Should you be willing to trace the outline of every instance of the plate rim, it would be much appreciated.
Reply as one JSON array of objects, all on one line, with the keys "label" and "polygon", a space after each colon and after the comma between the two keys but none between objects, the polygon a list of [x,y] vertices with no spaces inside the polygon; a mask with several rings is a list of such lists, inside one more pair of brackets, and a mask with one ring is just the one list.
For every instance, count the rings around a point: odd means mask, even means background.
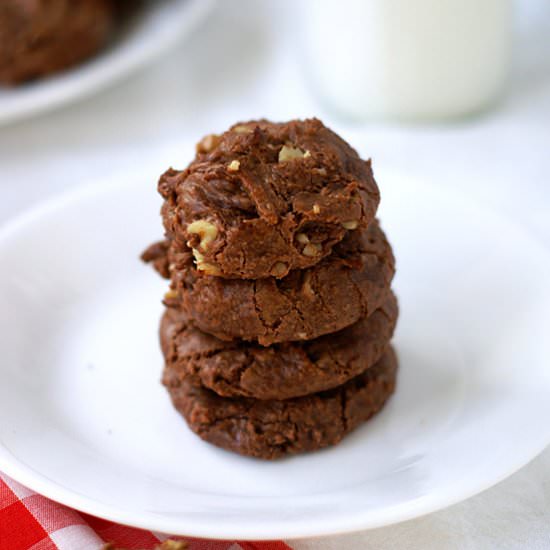
[{"label": "plate rim", "polygon": [[[107,520],[142,529],[179,535],[214,539],[257,540],[292,539],[343,534],[382,527],[417,518],[449,507],[483,492],[504,480],[528,464],[550,445],[550,427],[537,438],[537,444],[527,448],[521,447],[510,462],[494,476],[486,478],[484,483],[463,483],[454,485],[442,492],[425,495],[417,499],[364,515],[359,513],[334,516],[336,520],[319,524],[314,521],[286,525],[284,520],[270,521],[268,527],[259,522],[234,528],[225,526],[220,529],[215,524],[190,518],[185,521],[185,515],[175,518],[145,512],[138,516],[134,511],[127,512],[85,496],[50,480],[16,457],[0,441],[0,471],[33,491],[69,507]],[[74,201],[80,201],[92,196],[107,194],[117,189],[136,184],[136,177],[140,181],[144,180],[144,172],[140,171],[101,178],[56,195],[26,210],[0,225],[0,246],[22,227],[69,205]],[[439,187],[427,179],[413,178],[399,170],[382,168],[377,171],[385,179],[396,178],[408,180],[412,184],[448,195],[460,202],[489,213],[493,219],[518,231],[541,250],[540,258],[550,269],[550,250],[542,240],[517,220],[511,220],[500,212],[481,200],[462,196],[455,187]]]}]

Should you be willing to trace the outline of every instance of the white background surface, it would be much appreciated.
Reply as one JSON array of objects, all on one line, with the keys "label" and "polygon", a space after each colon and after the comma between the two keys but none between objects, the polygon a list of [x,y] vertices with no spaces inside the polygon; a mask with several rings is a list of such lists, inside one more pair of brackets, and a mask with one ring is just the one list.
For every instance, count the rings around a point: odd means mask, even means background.
[{"label": "white background surface", "polygon": [[[234,0],[223,3],[195,35],[154,67],[93,98],[54,113],[0,129],[0,222],[55,193],[100,176],[137,169],[151,174],[152,182],[170,164],[181,168],[189,159],[180,154],[182,142],[224,127],[237,120],[264,116],[276,119],[317,115],[343,134],[365,156],[373,156],[375,166],[395,168],[418,177],[438,178],[443,186],[454,186],[519,220],[550,247],[550,5],[544,0],[522,0],[514,72],[507,95],[496,109],[482,117],[452,125],[429,126],[353,125],[337,120],[320,105],[302,77],[300,52],[288,27],[294,11],[288,4]],[[528,548],[537,550],[550,548],[550,450],[507,481],[477,497],[442,512],[396,526],[344,537],[292,543],[295,548],[370,548],[381,550],[397,548],[502,549]]]}]

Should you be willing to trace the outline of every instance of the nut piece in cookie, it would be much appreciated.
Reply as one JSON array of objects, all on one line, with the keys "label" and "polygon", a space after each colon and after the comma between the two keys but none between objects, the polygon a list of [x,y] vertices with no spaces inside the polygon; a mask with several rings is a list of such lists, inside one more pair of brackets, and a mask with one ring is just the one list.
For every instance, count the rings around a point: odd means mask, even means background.
[{"label": "nut piece in cookie", "polygon": [[306,256],[313,257],[317,256],[321,254],[322,247],[320,244],[314,243],[308,243],[301,252]]},{"label": "nut piece in cookie", "polygon": [[212,151],[218,144],[220,140],[220,136],[216,134],[209,134],[202,139],[196,146],[196,153],[208,153]]},{"label": "nut piece in cookie", "polygon": [[204,272],[209,275],[219,275],[220,271],[217,266],[206,261],[203,253],[216,238],[218,233],[216,225],[206,220],[197,220],[187,225],[187,232],[191,235],[198,235],[200,240],[196,248],[192,246],[194,242],[190,241],[187,243],[191,246],[197,269]]},{"label": "nut piece in cookie", "polygon": [[354,220],[350,221],[342,222],[342,227],[343,227],[348,230],[354,230],[358,228],[359,224],[360,223],[356,220]]},{"label": "nut piece in cookie", "polygon": [[187,232],[192,235],[195,234],[199,235],[200,239],[200,243],[199,244],[200,248],[205,249],[209,246],[210,243],[214,241],[218,233],[216,225],[208,221],[204,220],[197,220],[187,225]]},{"label": "nut piece in cookie", "polygon": [[285,144],[279,152],[278,157],[278,163],[288,162],[292,160],[305,158],[309,158],[312,154],[308,151],[303,151],[297,147],[290,145]]}]

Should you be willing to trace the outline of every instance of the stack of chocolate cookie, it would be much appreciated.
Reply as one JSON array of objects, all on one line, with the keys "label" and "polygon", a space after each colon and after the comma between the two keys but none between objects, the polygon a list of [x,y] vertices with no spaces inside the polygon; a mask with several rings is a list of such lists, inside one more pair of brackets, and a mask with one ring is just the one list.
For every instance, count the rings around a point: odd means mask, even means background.
[{"label": "stack of chocolate cookie", "polygon": [[321,448],[339,442],[344,435],[377,412],[394,390],[397,360],[389,344],[397,318],[397,300],[389,288],[394,274],[394,259],[390,245],[375,218],[380,196],[369,161],[365,161],[344,141],[316,119],[277,124],[263,120],[237,124],[221,135],[209,135],[198,144],[196,158],[184,171],[169,170],[160,178],[159,191],[164,199],[162,214],[167,239],[148,248],[142,256],[172,283],[165,299],[166,310],[160,325],[161,344],[166,363],[163,379],[177,410],[185,417],[190,428],[206,441],[242,454],[268,458]]}]

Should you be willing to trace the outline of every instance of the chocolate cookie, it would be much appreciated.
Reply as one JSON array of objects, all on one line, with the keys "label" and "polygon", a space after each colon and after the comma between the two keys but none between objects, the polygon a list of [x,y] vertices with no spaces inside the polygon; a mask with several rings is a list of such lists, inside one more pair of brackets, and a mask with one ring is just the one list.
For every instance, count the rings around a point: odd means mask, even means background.
[{"label": "chocolate cookie", "polygon": [[273,123],[263,120],[237,124],[221,135],[209,135],[199,143],[195,160],[183,171],[170,169],[160,178],[158,189],[165,200],[162,210],[163,220],[168,237],[180,248],[188,243],[193,250],[198,269],[210,274],[231,278],[256,279],[271,276],[282,278],[291,270],[313,266],[330,253],[333,246],[349,232],[366,227],[373,220],[379,201],[379,191],[373,176],[370,161],[363,161],[346,142],[316,119],[283,123]]},{"label": "chocolate cookie", "polygon": [[0,83],[14,84],[47,75],[69,67],[89,57],[105,44],[113,27],[115,15],[112,0],[1,0],[0,5]]},{"label": "chocolate cookie", "polygon": [[349,232],[345,239],[335,246],[331,255],[309,269],[292,271],[283,279],[268,278],[256,280],[226,279],[206,275],[196,269],[191,253],[177,253],[169,246],[167,256],[163,256],[166,246],[156,243],[141,256],[154,264],[161,274],[171,273],[173,290],[165,296],[165,305],[182,308],[200,330],[226,340],[239,338],[250,341],[255,340],[265,346],[280,342],[313,339],[328,333],[340,330],[368,316],[381,306],[386,298],[395,267],[391,248],[378,224],[373,222],[367,229]]},{"label": "chocolate cookie", "polygon": [[194,385],[187,379],[167,377],[165,382],[175,408],[183,415],[191,429],[206,441],[223,448],[245,455],[267,459],[273,459],[286,455],[315,450],[338,443],[344,436],[380,410],[394,390],[397,366],[397,357],[391,347],[377,364],[343,385],[328,391],[284,401],[264,401],[244,398],[236,399],[222,397],[199,385]]},{"label": "chocolate cookie", "polygon": [[391,339],[396,322],[398,310],[396,297],[391,292],[382,307],[366,318],[339,332],[310,341],[282,343],[267,347],[235,340],[230,342],[220,340],[195,328],[182,312],[168,308],[161,321],[160,333],[161,345],[167,366],[165,377],[166,385],[172,385],[177,381],[187,379],[194,385],[201,385],[224,397],[251,397],[264,400],[293,398],[330,389],[342,384],[366,370],[379,360]]}]

